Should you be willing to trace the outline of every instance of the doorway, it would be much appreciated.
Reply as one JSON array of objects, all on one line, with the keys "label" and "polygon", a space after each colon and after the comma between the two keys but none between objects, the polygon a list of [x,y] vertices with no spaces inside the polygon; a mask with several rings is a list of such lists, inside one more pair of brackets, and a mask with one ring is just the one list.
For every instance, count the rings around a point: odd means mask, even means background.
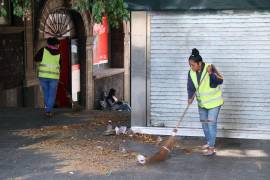
[{"label": "doorway", "polygon": [[65,38],[65,39],[60,40],[60,48],[59,46],[61,58],[60,73],[60,77],[58,85],[57,93],[55,102],[56,106],[56,107],[60,107],[62,108],[67,107],[71,107],[70,94],[70,87],[71,83],[70,78],[70,54],[70,42],[69,38]]},{"label": "doorway", "polygon": [[60,72],[60,76],[56,98],[55,103],[55,107],[64,108],[71,108],[74,103],[84,106],[85,104],[85,98],[81,98],[86,95],[85,78],[83,74],[86,73],[85,69],[86,65],[85,58],[85,29],[81,14],[73,10],[68,9],[64,7],[49,10],[45,6],[46,14],[42,17],[45,17],[39,29],[43,34],[44,39],[51,37],[57,37],[60,41],[61,66]]}]

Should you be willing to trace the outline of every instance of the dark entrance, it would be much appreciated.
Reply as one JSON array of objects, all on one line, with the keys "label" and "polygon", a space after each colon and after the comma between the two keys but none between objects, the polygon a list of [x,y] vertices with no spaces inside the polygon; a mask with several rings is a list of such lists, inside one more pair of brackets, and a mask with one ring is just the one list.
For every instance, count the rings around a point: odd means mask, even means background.
[{"label": "dark entrance", "polygon": [[83,24],[80,14],[74,11],[64,8],[54,10],[49,13],[45,21],[45,25],[43,30],[45,39],[49,37],[57,37],[60,41],[61,63],[61,70],[57,93],[56,98],[56,107],[72,107],[72,101],[79,104],[84,104],[81,100],[82,95],[81,90],[81,83],[83,79],[81,81],[82,74],[84,71],[80,68],[84,67],[82,59],[85,59],[83,55],[84,53],[85,45],[84,47],[85,42],[84,40],[85,36]]}]

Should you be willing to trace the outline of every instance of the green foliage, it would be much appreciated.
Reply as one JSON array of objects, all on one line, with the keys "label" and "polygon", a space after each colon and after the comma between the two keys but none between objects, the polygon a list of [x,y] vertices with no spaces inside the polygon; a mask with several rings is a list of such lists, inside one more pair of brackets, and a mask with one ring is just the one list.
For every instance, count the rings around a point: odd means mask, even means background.
[{"label": "green foliage", "polygon": [[4,17],[8,15],[7,14],[6,5],[4,1],[2,1],[0,5],[0,17]]},{"label": "green foliage", "polygon": [[[29,19],[31,15],[31,0],[12,0],[13,12],[13,13],[15,16],[22,17],[24,19]],[[2,4],[0,6],[0,16],[7,16],[7,9],[6,5]]]},{"label": "green foliage", "polygon": [[13,14],[19,17],[21,17],[25,18],[25,14],[26,16],[31,10],[31,0],[14,0],[12,1],[13,9]]},{"label": "green foliage", "polygon": [[120,21],[128,21],[129,19],[129,14],[127,8],[127,4],[123,1],[125,0],[77,0],[73,5],[74,9],[75,9],[81,12],[84,11],[89,11],[92,15],[93,18],[96,23],[100,23],[102,22],[102,18],[103,16],[107,16],[109,24],[113,27],[118,27]]},{"label": "green foliage", "polygon": [[106,5],[108,5],[107,10],[107,14],[109,22],[111,22],[111,25],[117,27],[119,26],[119,20],[123,20],[127,21],[129,16],[128,15],[127,6],[125,2],[124,4],[124,0],[111,0],[111,2]]},{"label": "green foliage", "polygon": [[101,23],[102,21],[103,14],[104,16],[106,12],[105,13],[106,9],[105,9],[106,7],[104,6],[106,6],[104,2],[102,1],[97,1],[93,4],[92,9],[92,15],[94,19],[96,22]]},{"label": "green foliage", "polygon": [[7,16],[7,12],[5,7],[1,6],[0,9],[0,17],[4,17]]},{"label": "green foliage", "polygon": [[[94,22],[99,23],[103,22],[102,21],[102,16],[107,16],[109,24],[113,27],[118,27],[120,22],[124,20],[124,21],[128,21],[129,19],[129,14],[127,8],[127,4],[123,1],[125,0],[75,0],[75,3],[73,4],[73,8],[81,12],[84,11],[89,11],[92,15]],[[29,19],[31,16],[31,0],[12,0],[13,10],[13,14],[16,16],[21,17],[24,19]],[[6,6],[0,6],[0,16],[7,16]]]},{"label": "green foliage", "polygon": [[78,0],[74,3],[73,4],[73,8],[76,10],[81,12],[85,10],[88,11],[90,11],[92,6],[93,6],[93,4],[91,0]]}]

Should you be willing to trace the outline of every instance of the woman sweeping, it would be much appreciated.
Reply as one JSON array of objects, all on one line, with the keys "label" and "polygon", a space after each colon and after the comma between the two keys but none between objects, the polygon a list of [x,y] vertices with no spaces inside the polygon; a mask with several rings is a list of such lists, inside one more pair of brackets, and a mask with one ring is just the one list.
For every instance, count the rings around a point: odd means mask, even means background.
[{"label": "woman sweeping", "polygon": [[188,74],[187,90],[188,92],[188,104],[192,104],[196,92],[196,97],[198,105],[200,120],[202,124],[202,128],[205,136],[206,144],[202,146],[206,150],[204,153],[205,156],[210,156],[215,155],[216,150],[215,149],[215,145],[217,129],[217,120],[220,109],[224,102],[220,85],[223,83],[223,78],[213,65],[205,63],[200,55],[198,49],[194,48],[190,57],[189,58],[189,64],[191,68]]}]

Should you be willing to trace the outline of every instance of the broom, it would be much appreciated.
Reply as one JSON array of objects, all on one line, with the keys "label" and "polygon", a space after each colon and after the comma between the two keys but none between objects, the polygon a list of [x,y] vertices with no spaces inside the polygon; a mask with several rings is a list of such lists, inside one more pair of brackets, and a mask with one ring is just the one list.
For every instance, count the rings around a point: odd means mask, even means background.
[{"label": "broom", "polygon": [[[169,154],[173,149],[174,146],[176,142],[176,137],[175,137],[178,131],[180,124],[184,118],[191,104],[188,104],[184,110],[184,111],[177,123],[175,128],[173,130],[171,135],[164,143],[160,148],[158,152],[156,152],[153,156],[149,157],[146,157],[140,154],[136,156],[139,163],[143,165],[148,164],[160,162],[166,160]],[[192,97],[192,99],[194,99],[197,91],[205,78],[207,72],[206,72],[199,84],[195,92]]]},{"label": "broom", "polygon": [[178,131],[179,126],[184,117],[186,113],[189,108],[190,104],[188,104],[185,109],[180,119],[177,123],[176,127],[173,130],[171,135],[164,143],[160,148],[159,151],[152,156],[148,158],[140,154],[137,157],[137,159],[139,163],[144,165],[145,164],[149,164],[158,162],[166,160],[169,154],[172,150],[176,142],[176,137],[175,137]]}]

